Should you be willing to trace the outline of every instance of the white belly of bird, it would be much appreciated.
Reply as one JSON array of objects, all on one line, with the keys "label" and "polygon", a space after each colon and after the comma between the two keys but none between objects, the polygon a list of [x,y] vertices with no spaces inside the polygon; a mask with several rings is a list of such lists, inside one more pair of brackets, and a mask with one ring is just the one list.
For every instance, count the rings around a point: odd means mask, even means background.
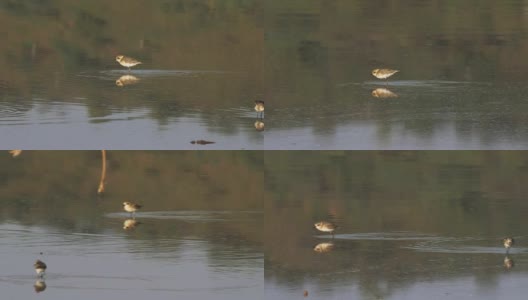
[{"label": "white belly of bird", "polygon": [[45,271],[45,269],[39,268],[37,268],[36,271],[38,275],[40,275],[44,273]]},{"label": "white belly of bird", "polygon": [[333,232],[334,230],[335,229],[331,229],[326,227],[318,227],[317,229],[323,232]]},{"label": "white belly of bird", "polygon": [[124,207],[125,211],[130,212],[135,212],[136,210],[136,209],[129,206],[126,206]]},{"label": "white belly of bird", "polygon": [[395,73],[389,73],[385,74],[380,74],[376,76],[381,79],[385,79],[393,75]]}]

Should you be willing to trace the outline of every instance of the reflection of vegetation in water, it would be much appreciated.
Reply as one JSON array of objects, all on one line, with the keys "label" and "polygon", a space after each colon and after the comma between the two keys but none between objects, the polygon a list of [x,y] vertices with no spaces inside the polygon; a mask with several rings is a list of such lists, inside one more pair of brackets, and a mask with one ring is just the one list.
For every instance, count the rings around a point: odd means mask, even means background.
[{"label": "reflection of vegetation in water", "polygon": [[62,64],[65,57],[69,68],[76,68],[87,63],[99,65],[107,65],[120,50],[130,51],[130,55],[140,54],[149,59],[151,65],[182,66],[187,61],[198,62],[197,58],[202,59],[201,66],[194,66],[199,69],[205,66],[212,68],[233,63],[240,66],[236,69],[258,68],[254,55],[260,51],[262,34],[256,16],[259,4],[255,1],[207,1],[199,4],[195,1],[186,0],[178,1],[177,5],[160,0],[152,1],[143,1],[135,5],[123,5],[119,3],[107,3],[103,1],[82,1],[74,3],[63,0],[57,1],[43,1],[35,8],[35,2],[7,1],[12,5],[5,5],[2,12],[6,26],[15,29],[26,29],[24,35],[9,35],[7,40],[0,48],[0,52],[11,53],[14,59],[11,63],[19,63],[25,61],[27,53],[21,53],[19,47],[28,40],[35,42],[38,46],[39,61],[43,63]]},{"label": "reflection of vegetation in water", "polygon": [[[241,97],[255,94],[262,87],[262,75],[263,32],[258,17],[259,1],[212,1],[198,2],[190,0],[172,1],[157,0],[140,2],[135,5],[125,5],[100,0],[71,2],[66,0],[52,1],[8,1],[0,9],[4,27],[24,35],[10,34],[0,46],[0,55],[7,58],[0,63],[0,76],[6,80],[0,85],[0,90],[9,92],[7,97],[14,102],[20,97],[50,99],[57,101],[69,101],[77,97],[87,98],[91,116],[106,116],[113,112],[109,105],[117,105],[121,107],[144,107],[146,102],[156,101],[151,114],[178,114],[171,109],[183,101],[193,101],[196,97],[196,91],[200,91],[201,104],[207,107],[237,103]],[[144,60],[146,68],[153,70],[218,70],[238,73],[222,82],[217,77],[181,80],[173,78],[154,82],[148,89],[130,94],[109,89],[107,82],[77,76],[83,72],[98,72],[110,69],[121,69],[114,57],[121,52]],[[122,80],[115,84],[135,83],[138,81]],[[39,87],[39,93],[35,95],[35,86]],[[20,106],[30,105],[27,101]]]},{"label": "reflection of vegetation in water", "polygon": [[[113,151],[102,160],[106,163],[105,171],[112,173],[112,190],[105,193],[104,200],[95,196],[93,179],[103,175],[101,168],[101,152],[91,151],[35,151],[21,160],[14,160],[9,156],[0,159],[0,197],[2,201],[2,220],[15,220],[24,225],[45,224],[67,230],[72,230],[89,233],[101,233],[104,214],[122,212],[122,202],[128,199],[136,199],[141,202],[148,202],[149,211],[178,211],[183,210],[226,211],[260,211],[262,207],[262,183],[263,177],[261,152],[243,151],[235,152],[151,151]],[[203,225],[191,226],[185,221],[178,221],[181,231],[174,231],[174,221],[152,221],[138,229],[148,228],[148,231],[136,230],[134,236],[141,239],[153,239],[157,237],[194,234],[213,235],[220,230],[225,230],[224,235],[236,236],[253,244],[261,245],[260,230],[256,230],[256,226],[261,226],[258,218],[253,218],[251,222],[231,222],[217,226],[210,222]]]},{"label": "reflection of vegetation in water", "polygon": [[[365,295],[389,295],[426,277],[431,280],[472,276],[487,287],[501,275],[504,250],[501,240],[506,234],[522,236],[526,221],[525,215],[528,209],[524,196],[528,191],[526,186],[528,159],[524,152],[467,152],[403,151],[392,152],[358,151],[298,152],[287,151],[266,153],[265,243],[266,276],[282,285],[302,287],[307,278],[316,284],[326,288],[344,286],[358,283]],[[419,240],[393,239],[334,239],[334,250],[321,256],[314,251],[314,244],[331,241],[313,229],[312,222],[332,215],[341,227],[340,234],[389,232],[401,231],[443,237],[459,237],[455,246],[488,248],[494,250],[484,253],[441,253],[416,251],[406,248],[430,237],[418,235]],[[452,243],[446,238],[444,243],[449,247]]]},{"label": "reflection of vegetation in water", "polygon": [[[477,87],[467,90],[462,88],[455,94],[444,95],[441,91],[432,96],[429,90],[410,88],[403,94],[406,100],[391,108],[368,102],[369,97],[360,84],[372,80],[371,69],[389,66],[403,71],[393,80],[448,80],[460,82],[524,81],[524,70],[528,70],[528,58],[523,54],[528,45],[528,40],[518,38],[525,30],[524,2],[520,1],[509,2],[488,0],[480,1],[481,9],[475,10],[473,4],[466,2],[429,1],[419,4],[412,2],[393,4],[386,2],[336,0],[329,2],[298,1],[293,4],[282,1],[269,1],[265,2],[266,20],[266,69],[266,82],[274,92],[276,108],[289,108],[281,118],[290,118],[294,107],[325,107],[328,111],[323,119],[321,111],[295,110],[295,122],[283,122],[285,128],[301,122],[326,136],[335,132],[344,120],[334,117],[334,113],[342,113],[344,107],[354,115],[353,121],[379,119],[380,139],[388,143],[398,129],[427,139],[446,124],[445,117],[421,117],[420,113],[452,112],[453,124],[461,135],[470,130],[480,130],[473,125],[482,123],[483,136],[488,131],[487,124],[496,124],[496,119],[490,119],[490,115],[505,107],[497,104],[497,97],[512,100],[504,105],[516,107],[500,123],[507,127],[502,132],[516,132],[524,128],[525,97],[513,94],[489,96],[492,90],[484,92]],[[337,86],[344,83],[358,83],[345,88]],[[403,128],[394,125],[396,118]],[[350,119],[347,113],[343,118]],[[398,89],[391,92],[399,93]]]}]

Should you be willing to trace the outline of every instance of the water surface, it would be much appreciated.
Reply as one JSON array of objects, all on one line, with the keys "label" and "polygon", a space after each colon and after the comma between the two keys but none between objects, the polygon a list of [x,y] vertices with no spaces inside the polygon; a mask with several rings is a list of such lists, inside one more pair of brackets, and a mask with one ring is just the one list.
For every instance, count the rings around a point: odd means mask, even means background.
[{"label": "water surface", "polygon": [[[4,144],[23,149],[98,149],[102,145],[108,149],[259,149],[263,144],[262,133],[255,130],[256,115],[253,110],[253,102],[262,95],[262,33],[259,5],[254,1],[197,2],[193,1],[144,1],[135,5],[109,4],[104,1],[79,1],[73,4],[68,1],[60,1],[6,3],[0,7],[4,28],[10,28],[10,32],[5,32],[5,41],[0,47],[0,57],[4,58],[0,64],[0,134],[5,137]],[[122,53],[144,62],[130,71],[117,63],[114,58]],[[204,140],[216,142],[205,146],[189,143],[194,140]],[[11,32],[26,32],[22,36]]]},{"label": "water surface", "polygon": [[[528,41],[525,1],[481,1],[477,4],[468,2],[424,1],[335,1],[295,1],[286,3],[277,1],[266,2],[265,45],[267,62],[265,68],[268,105],[265,142],[265,149],[527,149],[528,136],[526,98],[528,94],[525,82],[528,68],[528,61],[523,53]],[[377,68],[399,69],[399,73],[384,81],[373,78],[371,71]]]},{"label": "water surface", "polygon": [[[257,194],[262,181],[262,159],[256,153],[249,151],[236,153],[216,152],[204,155],[199,152],[158,152],[108,151],[103,193],[98,195],[97,191],[101,173],[101,155],[99,151],[83,152],[24,151],[14,159],[6,155],[1,155],[0,196],[2,203],[0,219],[0,256],[3,262],[0,274],[0,287],[3,297],[10,299],[104,298],[131,299],[184,297],[206,299],[236,299],[261,298],[263,290],[262,203]],[[33,264],[37,258],[43,260],[48,266],[44,279],[45,289],[41,290],[42,282],[38,283]],[[122,211],[122,201],[134,201],[143,205],[142,210],[133,215]],[[232,175],[221,180],[216,174],[227,171]]]},{"label": "water surface", "polygon": [[[528,206],[525,201],[528,160],[524,152],[423,152],[326,151],[308,152],[287,151],[266,154],[265,245],[265,294],[267,299],[287,299],[302,298],[305,291],[311,299],[422,299],[426,297],[434,299],[523,299],[528,289],[524,283],[528,277],[528,249],[525,229]],[[321,220],[331,221],[339,226],[334,236],[316,231],[313,224]],[[501,241],[504,236],[513,236],[517,243],[507,252]]]}]

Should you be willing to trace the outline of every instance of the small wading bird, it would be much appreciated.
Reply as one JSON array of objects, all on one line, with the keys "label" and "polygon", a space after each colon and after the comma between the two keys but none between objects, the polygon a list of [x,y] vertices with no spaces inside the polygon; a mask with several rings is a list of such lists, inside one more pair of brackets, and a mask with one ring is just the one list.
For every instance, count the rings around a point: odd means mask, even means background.
[{"label": "small wading bird", "polygon": [[320,221],[320,222],[314,224],[315,228],[320,231],[325,232],[329,232],[333,235],[331,236],[334,237],[334,232],[337,227],[335,224],[328,222],[324,221]]},{"label": "small wading bird", "polygon": [[34,263],[34,267],[36,272],[38,276],[42,278],[45,274],[47,267],[45,263],[39,260],[38,260]]},{"label": "small wading bird", "polygon": [[507,251],[508,254],[509,249],[513,246],[514,242],[514,239],[510,237],[507,237],[502,240],[503,244]]},{"label": "small wading bird", "polygon": [[122,55],[118,55],[115,60],[123,66],[126,67],[130,70],[130,68],[143,63],[133,58]]},{"label": "small wading bird", "polygon": [[390,77],[396,73],[400,71],[399,70],[385,69],[375,69],[372,71],[372,75],[379,79],[386,79]]},{"label": "small wading bird", "polygon": [[142,207],[142,205],[141,205],[129,202],[123,202],[123,207],[125,211],[130,213],[131,215],[131,216],[136,214],[134,213]]},{"label": "small wading bird", "polygon": [[264,105],[264,101],[257,100],[256,102],[255,100],[255,106],[254,108],[257,113],[257,117],[258,119],[260,115],[261,118],[263,118],[264,110],[265,109]]}]

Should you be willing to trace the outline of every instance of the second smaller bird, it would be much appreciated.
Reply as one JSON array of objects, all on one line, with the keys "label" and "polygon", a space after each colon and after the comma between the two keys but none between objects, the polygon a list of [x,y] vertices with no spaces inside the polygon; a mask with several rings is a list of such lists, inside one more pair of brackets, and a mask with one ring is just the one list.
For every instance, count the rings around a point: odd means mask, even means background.
[{"label": "second smaller bird", "polygon": [[264,105],[264,101],[258,100],[256,101],[255,102],[255,106],[254,108],[257,113],[257,118],[259,118],[259,115],[262,119],[263,117],[264,109],[265,109]]},{"label": "second smaller bird", "polygon": [[39,277],[43,277],[47,268],[46,264],[40,260],[38,260],[34,263],[34,267],[36,272]]},{"label": "second smaller bird", "polygon": [[514,239],[510,237],[507,237],[502,240],[503,244],[507,251],[508,252],[511,247],[512,247],[514,243]]}]

